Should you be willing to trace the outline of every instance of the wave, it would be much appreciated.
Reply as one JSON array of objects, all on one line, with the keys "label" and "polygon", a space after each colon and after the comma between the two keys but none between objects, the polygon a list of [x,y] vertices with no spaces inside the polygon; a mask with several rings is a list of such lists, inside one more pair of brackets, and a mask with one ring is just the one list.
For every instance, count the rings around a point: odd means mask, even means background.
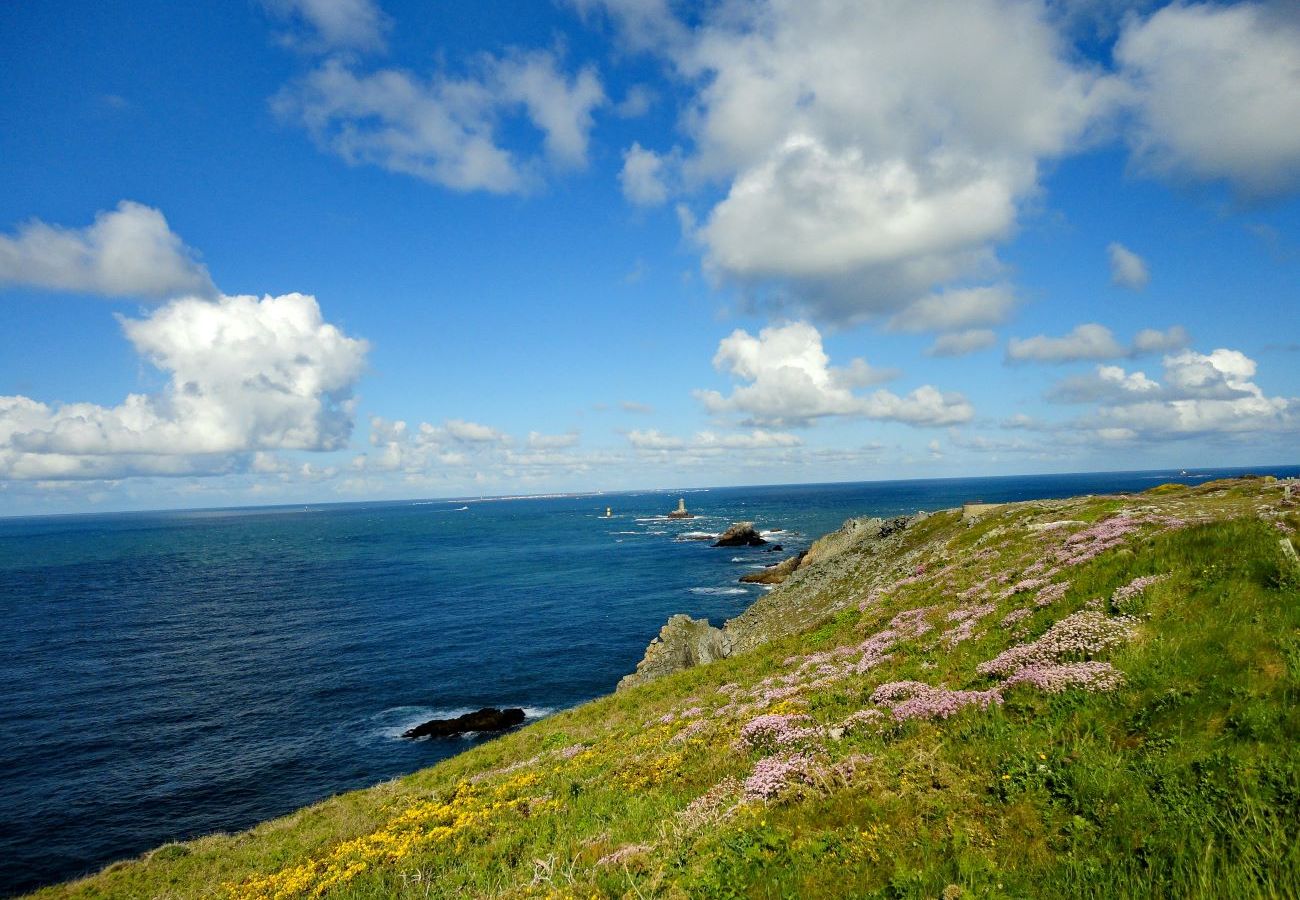
[{"label": "wave", "polygon": [[737,587],[694,587],[689,589],[689,592],[702,595],[723,596],[735,596],[747,594],[746,589]]},{"label": "wave", "polygon": [[699,541],[712,540],[716,539],[717,535],[712,533],[691,531],[681,533],[674,539],[678,541]]}]

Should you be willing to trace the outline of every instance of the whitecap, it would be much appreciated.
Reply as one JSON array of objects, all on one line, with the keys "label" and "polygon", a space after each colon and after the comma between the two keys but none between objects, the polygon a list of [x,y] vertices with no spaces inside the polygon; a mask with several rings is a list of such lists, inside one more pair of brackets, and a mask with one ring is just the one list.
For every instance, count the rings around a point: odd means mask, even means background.
[{"label": "whitecap", "polygon": [[748,593],[744,588],[734,587],[696,587],[688,589],[691,593],[705,595],[728,596],[742,595]]}]

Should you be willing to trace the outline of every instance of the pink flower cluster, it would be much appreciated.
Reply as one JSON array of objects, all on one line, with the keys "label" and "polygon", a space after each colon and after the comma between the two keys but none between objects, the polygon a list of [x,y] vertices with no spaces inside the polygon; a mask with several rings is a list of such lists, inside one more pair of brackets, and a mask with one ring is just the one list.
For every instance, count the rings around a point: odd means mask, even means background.
[{"label": "pink flower cluster", "polygon": [[1063,598],[1070,588],[1070,582],[1067,581],[1050,584],[1040,590],[1036,597],[1034,602],[1036,607],[1044,607],[1056,602]]},{"label": "pink flower cluster", "polygon": [[1003,683],[1003,689],[1022,683],[1029,684],[1047,693],[1061,693],[1071,686],[1076,686],[1088,691],[1098,692],[1116,690],[1123,682],[1123,675],[1106,662],[1086,661],[1054,665],[1033,664],[1022,668]]},{"label": "pink flower cluster", "polygon": [[757,762],[752,773],[743,783],[744,796],[748,799],[765,800],[774,798],[789,787],[800,784],[812,785],[820,771],[809,756],[799,753],[788,753],[764,758]]},{"label": "pink flower cluster", "polygon": [[1122,610],[1127,606],[1131,606],[1133,601],[1144,593],[1147,588],[1165,579],[1168,575],[1154,575],[1150,576],[1142,576],[1134,579],[1127,584],[1116,589],[1112,594],[1110,599],[1115,608]]},{"label": "pink flower cluster", "polygon": [[698,719],[691,722],[685,727],[680,730],[670,739],[670,743],[677,744],[684,743],[699,734],[707,728],[707,723],[703,720]]},{"label": "pink flower cluster", "polygon": [[588,748],[584,744],[578,743],[559,749],[555,754],[562,759],[568,760]]},{"label": "pink flower cluster", "polygon": [[959,622],[957,626],[945,632],[940,639],[947,647],[952,648],[975,635],[974,629],[980,620],[994,611],[996,607],[994,603],[987,603],[971,607],[964,607],[953,610],[947,616],[948,621]]},{"label": "pink flower cluster", "polygon": [[1037,640],[1009,648],[994,659],[978,664],[977,671],[981,674],[1008,674],[1030,665],[1047,665],[1074,657],[1087,657],[1119,644],[1131,635],[1133,620],[1123,617],[1112,618],[1095,611],[1085,609],[1057,622]]},{"label": "pink flower cluster", "polygon": [[985,691],[955,690],[939,687],[922,686],[922,690],[915,691],[909,698],[892,706],[891,711],[895,720],[902,721],[917,719],[946,719],[970,706],[985,709],[1002,703],[999,687]]},{"label": "pink flower cluster", "polygon": [[837,728],[850,732],[869,725],[878,724],[883,714],[877,709],[862,709],[854,712],[838,723]]},{"label": "pink flower cluster", "polygon": [[794,744],[821,734],[820,729],[809,725],[811,719],[804,715],[763,714],[749,721],[741,728],[740,737],[743,742],[752,748],[763,749]]},{"label": "pink flower cluster", "polygon": [[1022,621],[1032,615],[1032,610],[1027,608],[1023,608],[1010,611],[1001,621],[1002,626],[1011,626]]}]

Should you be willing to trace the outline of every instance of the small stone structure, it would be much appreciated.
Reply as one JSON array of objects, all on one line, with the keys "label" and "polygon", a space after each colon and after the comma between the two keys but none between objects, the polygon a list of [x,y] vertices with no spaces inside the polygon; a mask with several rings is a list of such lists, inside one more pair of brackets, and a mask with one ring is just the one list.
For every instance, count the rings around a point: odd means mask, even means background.
[{"label": "small stone structure", "polygon": [[687,509],[685,505],[684,498],[679,498],[679,503],[677,508],[668,514],[668,518],[673,519],[687,519],[695,517]]}]

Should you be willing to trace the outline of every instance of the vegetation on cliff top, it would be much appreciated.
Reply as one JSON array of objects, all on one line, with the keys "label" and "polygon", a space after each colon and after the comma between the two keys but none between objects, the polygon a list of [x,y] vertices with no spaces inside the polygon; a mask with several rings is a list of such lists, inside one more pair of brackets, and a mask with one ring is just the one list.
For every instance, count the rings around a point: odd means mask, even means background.
[{"label": "vegetation on cliff top", "polygon": [[565,712],[412,776],[338,797],[238,835],[218,835],[164,847],[84,880],[40,892],[43,897],[854,897],[1288,897],[1300,894],[1300,570],[1280,542],[1296,546],[1300,514],[1275,483],[1247,479],[1192,487],[1162,486],[1144,494],[1007,505],[967,524],[956,511],[931,515],[863,556],[853,549],[819,562],[820,576],[773,591],[764,602],[783,623],[799,608],[835,611],[746,653],[669,676]]}]

